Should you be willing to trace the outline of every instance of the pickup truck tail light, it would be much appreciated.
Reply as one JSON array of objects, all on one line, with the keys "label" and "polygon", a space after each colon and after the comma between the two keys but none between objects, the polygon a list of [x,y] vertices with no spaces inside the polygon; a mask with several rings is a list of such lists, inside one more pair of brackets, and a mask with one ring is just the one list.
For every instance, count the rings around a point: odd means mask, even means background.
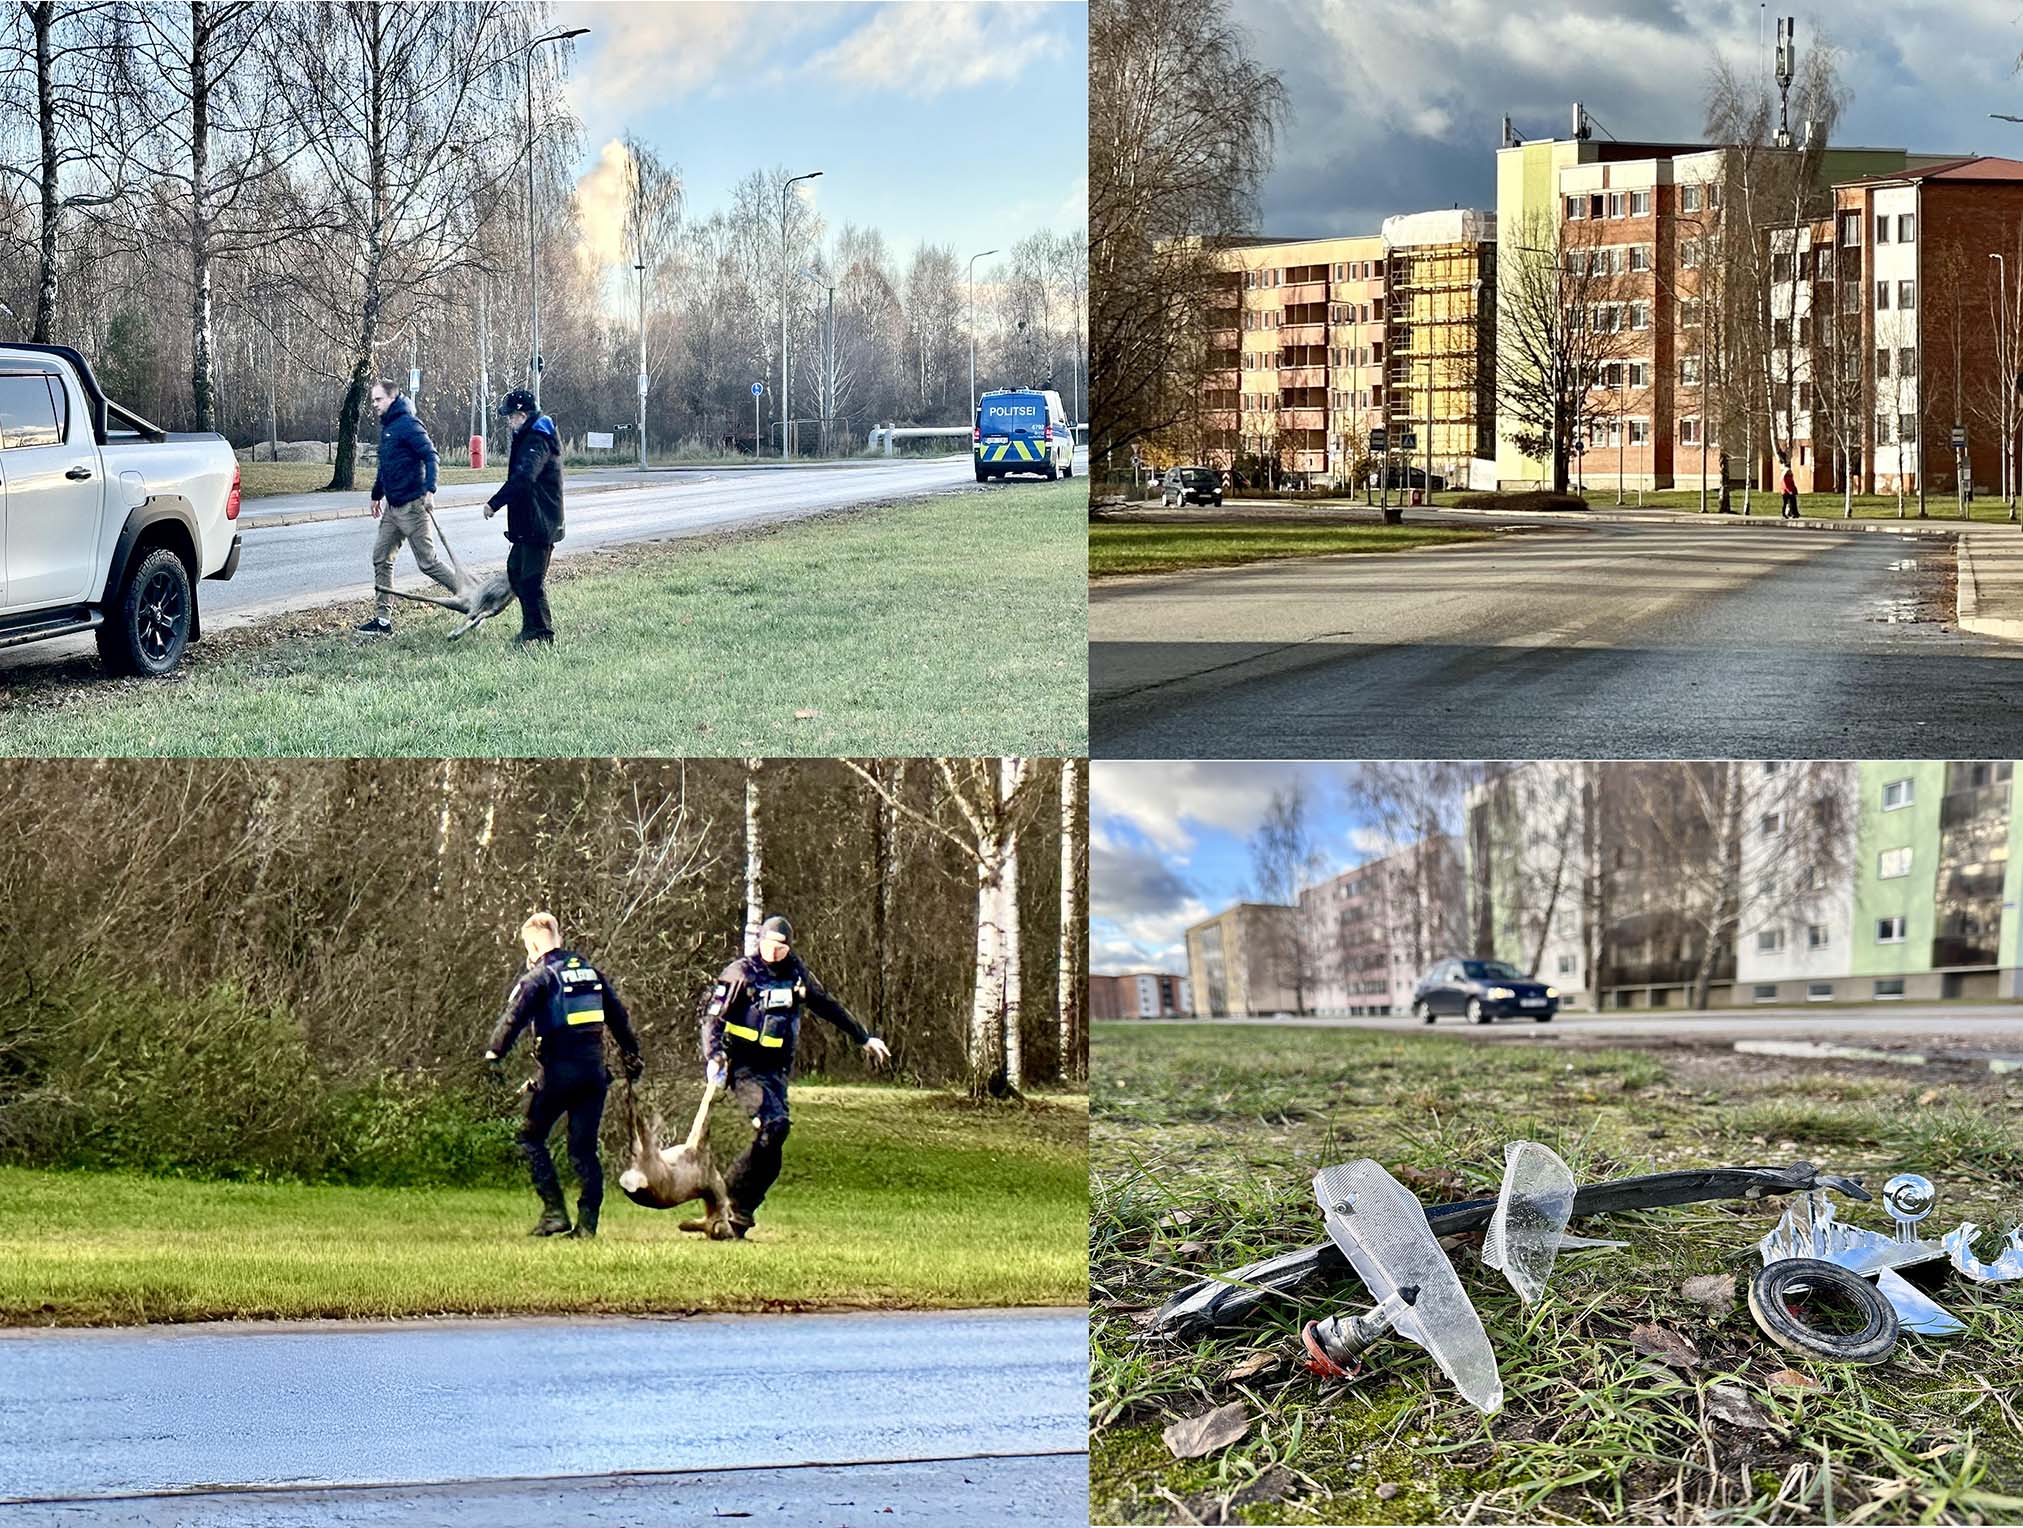
[{"label": "pickup truck tail light", "polygon": [[228,522],[235,521],[240,511],[241,503],[241,468],[235,464],[233,477],[226,504],[226,515]]}]

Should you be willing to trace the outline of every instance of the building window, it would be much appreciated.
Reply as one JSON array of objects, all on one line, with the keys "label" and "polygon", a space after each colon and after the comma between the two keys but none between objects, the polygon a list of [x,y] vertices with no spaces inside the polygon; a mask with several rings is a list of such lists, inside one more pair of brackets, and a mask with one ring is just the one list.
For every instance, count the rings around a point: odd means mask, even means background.
[{"label": "building window", "polygon": [[1892,433],[1891,418],[1887,415],[1878,415],[1876,422],[1876,438],[1878,446],[1892,444],[1894,439]]},{"label": "building window", "polygon": [[1827,948],[1829,944],[1829,931],[1826,925],[1812,924],[1807,928],[1808,938],[1808,948],[1812,950],[1819,950]]},{"label": "building window", "polygon": [[1679,427],[1680,443],[1684,445],[1699,444],[1699,420],[1695,417],[1685,417],[1680,420]]},{"label": "building window", "polygon": [[1905,983],[1903,978],[1877,978],[1873,984],[1873,996],[1877,999],[1902,999],[1905,994]]},{"label": "building window", "polygon": [[1913,442],[1917,436],[1917,422],[1916,415],[1912,413],[1901,413],[1899,417],[1899,433],[1902,440],[1907,443]]},{"label": "building window", "polygon": [[1848,211],[1841,214],[1839,243],[1843,246],[1858,246],[1861,228],[1861,214],[1857,211]]},{"label": "building window", "polygon": [[1876,943],[1881,944],[1901,943],[1905,941],[1905,919],[1902,914],[1876,919]]},{"label": "building window", "polygon": [[1897,284],[1897,307],[1902,310],[1912,310],[1915,305],[1915,292],[1914,283],[1909,280],[1900,280]]},{"label": "building window", "polygon": [[1628,248],[1629,269],[1632,273],[1647,272],[1651,269],[1651,260],[1649,246],[1635,245]]},{"label": "building window", "polygon": [[1630,329],[1635,330],[1645,330],[1649,328],[1649,303],[1641,301],[1634,301],[1629,304]]},{"label": "building window", "polygon": [[1681,242],[1680,249],[1680,266],[1685,269],[1697,269],[1699,264],[1700,244],[1699,239],[1688,239]]},{"label": "building window", "polygon": [[1908,845],[1882,851],[1878,856],[1877,869],[1878,879],[1900,878],[1908,875],[1911,868],[1913,851]]},{"label": "building window", "polygon": [[1807,1001],[1830,1001],[1833,996],[1833,987],[1831,982],[1812,982],[1807,985]]},{"label": "building window", "polygon": [[1370,308],[1370,321],[1374,323],[1381,323],[1384,319],[1384,301],[1382,297],[1373,298]]},{"label": "building window", "polygon": [[1629,365],[1629,385],[1633,388],[1647,387],[1650,382],[1650,361],[1632,361]]},{"label": "building window", "polygon": [[1382,341],[1376,341],[1369,347],[1371,364],[1381,364],[1384,357],[1384,345]]},{"label": "building window", "polygon": [[1793,257],[1788,253],[1773,253],[1772,262],[1772,271],[1773,283],[1788,283],[1792,278],[1792,267]]},{"label": "building window", "polygon": [[1646,446],[1650,443],[1650,421],[1646,418],[1634,418],[1629,421],[1629,443],[1633,445]]},{"label": "building window", "polygon": [[1783,928],[1760,930],[1757,937],[1757,949],[1759,953],[1774,953],[1783,950],[1785,940]]},{"label": "building window", "polygon": [[1799,397],[1799,407],[1801,411],[1809,412],[1812,406],[1811,401],[1811,386],[1809,382],[1800,382],[1798,387]]},{"label": "building window", "polygon": [[1699,299],[1682,299],[1679,305],[1680,323],[1682,328],[1699,328],[1701,320]]},{"label": "building window", "polygon": [[1700,358],[1696,355],[1689,355],[1681,358],[1679,364],[1679,379],[1681,384],[1687,386],[1697,386],[1700,380]]},{"label": "building window", "polygon": [[1909,777],[1885,783],[1882,792],[1882,810],[1887,811],[1894,811],[1914,803],[1914,781]]},{"label": "building window", "polygon": [[1875,218],[1875,243],[1879,245],[1889,243],[1890,221],[1888,214],[1877,214]]},{"label": "building window", "polygon": [[1914,241],[1915,215],[1910,213],[1898,214],[1897,227],[1897,238],[1899,243],[1910,243]]},{"label": "building window", "polygon": [[1778,987],[1774,984],[1754,984],[1753,989],[1753,1000],[1759,1003],[1774,1002],[1778,994]]},{"label": "building window", "polygon": [[1648,216],[1650,212],[1650,204],[1651,192],[1646,191],[1633,191],[1629,193],[1630,215],[1634,217]]},{"label": "building window", "polygon": [[1563,954],[1558,957],[1558,974],[1562,976],[1569,976],[1573,974],[1575,969],[1575,957],[1570,954]]},{"label": "building window", "polygon": [[1877,311],[1887,311],[1890,306],[1890,285],[1888,281],[1878,280],[1876,284],[1876,299],[1875,303]]},{"label": "building window", "polygon": [[1698,212],[1701,207],[1701,188],[1696,184],[1690,184],[1682,187],[1681,198],[1681,207],[1684,212]]},{"label": "building window", "polygon": [[1773,338],[1773,345],[1780,348],[1788,347],[1791,342],[1791,320],[1787,318],[1777,318],[1772,320]]},{"label": "building window", "polygon": [[1907,378],[1914,376],[1916,371],[1915,354],[1915,347],[1901,347],[1898,352],[1898,375]]},{"label": "building window", "polygon": [[1886,348],[1879,348],[1876,352],[1876,375],[1880,378],[1887,379],[1890,374],[1890,351]]}]

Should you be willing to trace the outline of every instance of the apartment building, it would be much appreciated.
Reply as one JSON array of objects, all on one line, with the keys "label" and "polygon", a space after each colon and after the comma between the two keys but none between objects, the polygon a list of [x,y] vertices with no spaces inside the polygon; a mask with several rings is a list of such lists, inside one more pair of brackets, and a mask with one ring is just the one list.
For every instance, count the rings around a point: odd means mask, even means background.
[{"label": "apartment building", "polygon": [[[1573,137],[1524,141],[1509,133],[1498,155],[1498,223],[1504,247],[1498,302],[1504,305],[1517,261],[1557,247],[1607,273],[1610,298],[1597,320],[1623,336],[1590,399],[1577,470],[1590,488],[1620,482],[1626,490],[1719,484],[1723,443],[1719,440],[1701,288],[1740,169],[1735,150],[1701,144],[1629,142],[1594,138],[1584,111],[1575,105]],[[1833,147],[1817,155],[1821,186],[1862,175],[1893,174],[1937,159],[1888,148]],[[1527,456],[1517,442],[1523,424],[1504,413],[1497,420],[1494,475],[1504,487],[1536,487],[1550,483],[1551,462]],[[1726,444],[1732,478],[1749,472],[1742,440]],[[1517,364],[1511,354],[1498,354],[1498,369]]]},{"label": "apartment building", "polygon": [[1288,905],[1244,902],[1232,906],[1185,931],[1191,996],[1200,1017],[1247,1017],[1306,1010],[1306,995],[1295,986],[1299,968],[1294,952],[1298,934],[1296,909]]},{"label": "apartment building", "polygon": [[[1712,1006],[2023,997],[2023,828],[2015,795],[2015,766],[2007,761],[1693,764],[1547,763],[1511,765],[1477,786],[1468,799],[1467,869],[1478,952],[1497,955],[1558,983],[1572,1006],[1685,1009],[1704,973]],[[1736,912],[1709,945],[1709,907],[1729,895]],[[1674,802],[1669,823],[1654,825],[1653,802]],[[1794,822],[1814,824],[1817,837],[1793,833]]]},{"label": "apartment building", "polygon": [[[1914,167],[1835,183],[1832,215],[1801,228],[1768,230],[1772,259],[1773,386],[1779,391],[1780,434],[1788,412],[1793,470],[1801,491],[1915,492],[1920,488],[1952,495],[1962,486],[1993,493],[2002,485],[2002,427],[2018,346],[2017,283],[2023,280],[2023,161],[1973,155]],[[2006,279],[2009,295],[2005,315],[1997,299]]]},{"label": "apartment building", "polygon": [[[1406,430],[1414,431],[1415,462],[1422,468],[1429,443],[1436,476],[1465,480],[1469,458],[1484,454],[1492,437],[1494,219],[1487,213],[1456,211],[1387,219],[1380,234],[1240,244],[1220,253],[1224,276],[1209,296],[1209,365],[1200,430],[1181,448],[1225,469],[1244,459],[1262,459],[1286,476],[1312,481],[1341,481],[1368,454],[1374,428],[1388,426],[1396,450]],[[1395,334],[1394,307],[1402,301],[1409,317]],[[1401,266],[1405,285],[1394,293],[1392,271]],[[1412,349],[1402,359],[1393,354],[1400,339]]]},{"label": "apartment building", "polygon": [[1458,846],[1444,836],[1437,836],[1303,889],[1299,901],[1302,935],[1299,952],[1308,964],[1313,1012],[1376,1015],[1407,1012],[1418,977],[1436,960],[1466,949],[1463,868]]},{"label": "apartment building", "polygon": [[1131,973],[1092,973],[1089,977],[1089,1015],[1098,1020],[1178,1017],[1192,1014],[1192,1005],[1187,978],[1164,972],[1135,972]]}]

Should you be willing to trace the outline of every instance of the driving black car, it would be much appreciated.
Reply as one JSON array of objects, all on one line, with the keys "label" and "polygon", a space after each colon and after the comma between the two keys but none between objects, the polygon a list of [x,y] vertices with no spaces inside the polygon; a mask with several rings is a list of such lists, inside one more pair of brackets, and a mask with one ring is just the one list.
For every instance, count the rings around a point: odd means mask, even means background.
[{"label": "driving black car", "polygon": [[1161,480],[1161,503],[1180,507],[1191,501],[1195,503],[1221,505],[1223,501],[1221,477],[1214,469],[1198,466],[1182,466],[1169,469]]},{"label": "driving black car", "polygon": [[1413,996],[1412,1013],[1429,1025],[1441,1014],[1465,1015],[1472,1023],[1488,1023],[1499,1017],[1529,1017],[1541,1023],[1554,1018],[1561,997],[1557,988],[1527,977],[1506,963],[1497,960],[1456,958],[1439,961],[1419,980]]}]

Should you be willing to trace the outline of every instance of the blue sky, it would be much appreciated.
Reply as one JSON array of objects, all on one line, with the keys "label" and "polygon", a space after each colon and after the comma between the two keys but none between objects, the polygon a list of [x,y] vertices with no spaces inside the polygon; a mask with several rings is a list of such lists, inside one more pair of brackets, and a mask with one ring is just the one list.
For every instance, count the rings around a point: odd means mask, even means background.
[{"label": "blue sky", "polygon": [[961,256],[1012,242],[1045,226],[1064,234],[1086,223],[1087,8],[1068,3],[728,4],[658,0],[570,0],[552,7],[556,26],[593,29],[577,42],[567,90],[584,132],[579,178],[592,170],[605,145],[629,130],[681,167],[692,216],[728,205],[730,188],[753,169],[823,170],[823,178],[802,187],[833,231],[847,221],[880,229],[902,265],[921,242],[953,245]]},{"label": "blue sky", "polygon": [[1263,229],[1287,237],[1376,232],[1384,215],[1446,206],[1494,207],[1494,154],[1504,113],[1527,139],[1567,135],[1573,101],[1582,101],[1603,130],[1623,139],[1698,140],[1711,53],[1720,52],[1749,76],[1764,77],[1776,16],[1796,15],[1801,49],[1836,48],[1839,75],[1852,95],[1836,139],[1842,143],[2023,157],[2023,125],[1991,121],[1991,111],[2023,115],[2023,5],[2007,0],[1833,0],[1831,4],[1764,5],[1748,0],[1244,0],[1236,9],[1259,61],[1283,73],[1293,118],[1261,197]]},{"label": "blue sky", "polygon": [[1091,766],[1091,970],[1102,971],[1157,969],[1185,973],[1184,932],[1189,925],[1252,893],[1248,843],[1275,793],[1299,780],[1305,787],[1310,825],[1332,870],[1360,865],[1378,850],[1373,833],[1349,808],[1345,787],[1352,765],[1328,763],[1178,762],[1095,762]]}]

